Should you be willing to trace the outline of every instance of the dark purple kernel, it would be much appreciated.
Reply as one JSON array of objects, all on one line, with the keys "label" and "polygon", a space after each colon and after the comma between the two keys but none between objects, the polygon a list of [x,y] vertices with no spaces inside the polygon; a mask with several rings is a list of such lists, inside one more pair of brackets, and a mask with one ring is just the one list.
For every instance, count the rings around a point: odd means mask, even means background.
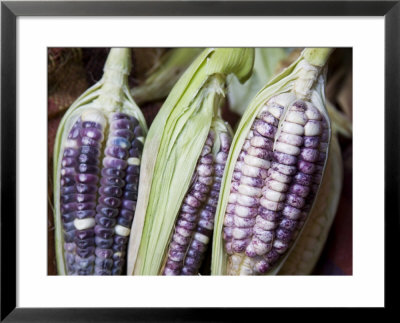
[{"label": "dark purple kernel", "polygon": [[276,238],[285,242],[290,242],[292,234],[292,232],[291,231],[280,228],[279,227],[276,231]]},{"label": "dark purple kernel", "polygon": [[125,178],[126,183],[129,184],[134,184],[138,183],[138,176],[136,175],[127,175]]},{"label": "dark purple kernel", "polygon": [[[136,165],[129,165],[126,170],[127,173],[130,174],[134,175],[139,175],[140,171],[140,166]],[[138,176],[134,176],[136,177]]]},{"label": "dark purple kernel", "polygon": [[73,231],[74,230],[75,232],[76,227],[75,229],[74,223],[72,220],[71,222],[67,222],[63,223],[63,227],[65,232]]},{"label": "dark purple kernel", "polygon": [[122,189],[120,187],[116,186],[102,186],[99,191],[101,195],[112,197],[121,197],[122,193]]},{"label": "dark purple kernel", "polygon": [[108,146],[105,151],[105,153],[109,156],[116,157],[114,158],[124,159],[128,156],[128,152],[127,149],[121,147],[115,146]]},{"label": "dark purple kernel", "polygon": [[138,195],[136,192],[134,192],[126,191],[125,193],[124,191],[123,198],[125,199],[132,200],[136,200]]},{"label": "dark purple kernel", "polygon": [[105,176],[116,177],[124,177],[125,175],[125,171],[114,168],[103,168],[101,173],[105,178]]},{"label": "dark purple kernel", "polygon": [[76,189],[75,186],[67,186],[65,187],[61,187],[61,190],[60,191],[62,195],[66,195],[76,193]]},{"label": "dark purple kernel", "polygon": [[108,229],[103,227],[99,225],[96,225],[94,229],[95,234],[100,237],[104,239],[107,239],[112,237],[114,233],[114,229]]},{"label": "dark purple kernel", "polygon": [[61,185],[64,186],[70,186],[75,184],[75,180],[73,176],[65,176],[61,178]]},{"label": "dark purple kernel", "polygon": [[84,121],[82,124],[82,128],[95,128],[100,129],[102,128],[101,124],[97,123],[93,121]]},{"label": "dark purple kernel", "polygon": [[75,218],[75,212],[69,212],[71,213],[66,213],[62,214],[62,218],[63,222],[67,222],[65,223],[73,221]]},{"label": "dark purple kernel", "polygon": [[274,138],[277,128],[261,120],[258,119],[257,118],[253,124],[253,128],[255,132],[260,134],[261,136],[269,138]]},{"label": "dark purple kernel", "polygon": [[143,147],[143,143],[140,141],[136,139],[135,138],[132,142],[132,149],[135,149],[142,150]]},{"label": "dark purple kernel", "polygon": [[70,231],[68,232],[64,232],[64,241],[67,242],[73,242],[75,237],[75,231]]},{"label": "dark purple kernel", "polygon": [[302,185],[306,186],[310,186],[312,181],[312,177],[313,176],[302,173],[299,173],[294,176],[294,181],[299,184]]},{"label": "dark purple kernel", "polygon": [[94,229],[88,229],[84,230],[77,230],[75,234],[76,238],[83,240],[84,239],[91,238],[95,236],[95,232]]},{"label": "dark purple kernel", "polygon": [[74,203],[62,204],[61,207],[61,211],[64,213],[68,213],[74,211],[76,211],[77,207],[77,203],[73,202]]},{"label": "dark purple kernel", "polygon": [[122,203],[123,208],[133,211],[135,211],[136,207],[136,202],[134,201],[127,200],[123,200]]},{"label": "dark purple kernel", "polygon": [[128,184],[125,186],[125,190],[128,191],[133,192],[137,192],[138,190],[137,183],[130,183],[132,184]]},{"label": "dark purple kernel", "polygon": [[125,149],[126,151],[131,147],[131,143],[126,139],[122,137],[112,137],[108,140],[107,145],[109,147],[115,147]]},{"label": "dark purple kernel", "polygon": [[140,126],[136,126],[134,130],[134,135],[135,137],[139,137],[143,136],[143,131],[141,127]]},{"label": "dark purple kernel", "polygon": [[264,258],[269,264],[273,264],[274,263],[279,259],[280,255],[276,251],[272,249],[272,250],[265,255]]},{"label": "dark purple kernel", "polygon": [[96,248],[95,253],[95,254],[98,258],[107,259],[112,258],[113,256],[113,251],[110,249],[104,249]]},{"label": "dark purple kernel", "polygon": [[118,236],[120,235],[115,235],[114,238],[114,243],[117,245],[121,246],[125,245],[128,241],[129,238],[128,237]]},{"label": "dark purple kernel", "polygon": [[83,248],[78,248],[77,247],[76,252],[80,257],[85,258],[86,258],[93,254],[95,249],[94,247],[90,246],[91,247]]},{"label": "dark purple kernel", "polygon": [[92,217],[95,217],[96,212],[93,210],[82,210],[74,212],[76,217],[76,218],[81,219]]},{"label": "dark purple kernel", "polygon": [[118,209],[108,207],[104,207],[104,206],[99,205],[96,207],[96,211],[100,213],[100,214],[109,218],[113,218],[117,216],[118,214]]},{"label": "dark purple kernel", "polygon": [[133,149],[130,149],[129,152],[129,156],[131,157],[135,157],[139,158],[141,155],[141,150],[140,150],[137,148]]},{"label": "dark purple kernel", "polygon": [[98,174],[99,170],[100,169],[96,166],[91,165],[87,164],[79,164],[78,169],[79,172],[81,173],[85,173]]},{"label": "dark purple kernel", "polygon": [[94,202],[96,199],[96,195],[92,194],[76,194],[76,201],[80,203],[87,202]]},{"label": "dark purple kernel", "polygon": [[120,212],[120,216],[125,218],[128,219],[133,219],[134,215],[134,212],[129,210],[123,209],[121,209]]},{"label": "dark purple kernel", "polygon": [[113,264],[113,260],[112,259],[96,258],[95,261],[95,265],[100,269],[111,270]]},{"label": "dark purple kernel", "polygon": [[179,270],[182,266],[181,262],[176,262],[172,260],[168,259],[166,263],[165,267],[169,267],[167,268],[174,270]]},{"label": "dark purple kernel", "polygon": [[113,276],[118,276],[122,274],[122,268],[114,268],[111,273]]},{"label": "dark purple kernel", "polygon": [[197,268],[185,267],[183,267],[182,270],[181,275],[189,276],[192,275],[196,275],[197,273]]},{"label": "dark purple kernel", "polygon": [[283,218],[279,225],[281,227],[287,230],[292,231],[297,227],[297,222],[299,221],[289,219],[287,218]]},{"label": "dark purple kernel", "polygon": [[114,267],[115,269],[120,268],[124,265],[125,261],[123,258],[119,258],[121,259],[114,260]]},{"label": "dark purple kernel", "polygon": [[125,186],[125,181],[122,179],[118,177],[105,177],[101,178],[100,182],[102,186],[116,186],[121,187]]},{"label": "dark purple kernel", "polygon": [[126,247],[126,245],[118,245],[114,244],[112,248],[113,251],[116,252],[121,252],[125,251]]},{"label": "dark purple kernel", "polygon": [[113,243],[113,239],[112,237],[107,239],[97,236],[96,235],[95,242],[96,246],[102,249],[107,249],[112,247]]},{"label": "dark purple kernel", "polygon": [[106,228],[110,228],[114,227],[116,223],[116,219],[110,218],[105,217],[99,214],[97,214],[95,218],[97,223],[101,225]]},{"label": "dark purple kernel", "polygon": [[76,185],[76,189],[78,193],[87,194],[92,194],[97,192],[97,186],[95,185],[90,185],[82,183],[77,183]]},{"label": "dark purple kernel", "polygon": [[78,269],[77,272],[78,275],[91,275],[92,273],[92,268],[88,269]]},{"label": "dark purple kernel", "polygon": [[75,242],[78,248],[87,248],[91,246],[94,246],[95,242],[95,239],[93,238],[81,239],[75,238]]},{"label": "dark purple kernel", "polygon": [[130,228],[131,224],[131,221],[126,219],[127,218],[119,217],[117,221],[118,224],[128,228]]},{"label": "dark purple kernel", "polygon": [[95,271],[94,274],[98,276],[106,276],[111,275],[111,270],[103,269],[95,267]]},{"label": "dark purple kernel", "polygon": [[61,202],[65,204],[73,202],[75,202],[76,194],[70,194],[68,195],[61,195]]},{"label": "dark purple kernel", "polygon": [[299,196],[304,198],[308,196],[310,190],[308,186],[304,186],[299,184],[293,184],[290,188],[290,192],[295,194]]}]

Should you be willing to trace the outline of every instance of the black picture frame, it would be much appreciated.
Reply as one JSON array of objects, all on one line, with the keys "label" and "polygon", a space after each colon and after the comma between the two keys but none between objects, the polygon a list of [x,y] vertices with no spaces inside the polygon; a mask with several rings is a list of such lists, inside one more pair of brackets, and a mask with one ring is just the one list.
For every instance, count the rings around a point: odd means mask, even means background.
[{"label": "black picture frame", "polygon": [[200,308],[120,308],[56,308],[16,308],[16,201],[17,175],[16,136],[17,132],[16,111],[16,20],[18,16],[377,16],[385,18],[385,184],[385,309],[393,309],[394,303],[389,289],[398,286],[397,266],[392,263],[398,254],[398,242],[394,239],[399,233],[399,148],[399,132],[398,127],[400,102],[399,98],[400,80],[400,1],[395,1],[90,1],[72,2],[45,1],[41,2],[5,1],[1,3],[1,296],[1,322],[105,322],[150,321],[154,322],[219,321],[235,321],[243,315],[251,310],[251,317],[266,315],[266,309],[238,309],[218,308],[205,310]]}]

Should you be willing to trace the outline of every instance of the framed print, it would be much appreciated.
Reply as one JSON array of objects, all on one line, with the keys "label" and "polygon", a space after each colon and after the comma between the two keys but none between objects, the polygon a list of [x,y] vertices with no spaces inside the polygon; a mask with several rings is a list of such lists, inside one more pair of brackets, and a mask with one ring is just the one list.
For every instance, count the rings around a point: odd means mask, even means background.
[{"label": "framed print", "polygon": [[399,57],[400,5],[398,1],[81,1],[66,2],[4,1],[1,6],[1,305],[1,321],[52,321],[235,321],[237,312],[262,315],[271,308],[393,308],[389,292],[394,275],[392,262],[396,244],[391,240],[398,232],[397,180]]}]

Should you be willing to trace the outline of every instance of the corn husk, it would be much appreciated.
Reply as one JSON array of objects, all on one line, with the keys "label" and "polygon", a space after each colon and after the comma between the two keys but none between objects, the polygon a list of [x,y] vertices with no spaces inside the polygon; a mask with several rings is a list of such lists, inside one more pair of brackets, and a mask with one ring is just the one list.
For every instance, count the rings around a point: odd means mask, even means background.
[{"label": "corn husk", "polygon": [[225,96],[225,81],[227,74],[235,73],[239,79],[244,80],[248,78],[252,70],[254,59],[254,49],[240,48],[225,48],[215,49],[211,48],[203,51],[186,71],[173,89],[153,122],[148,134],[143,152],[137,209],[132,227],[132,232],[128,248],[128,274],[143,275],[159,275],[166,251],[178,212],[184,197],[189,187],[196,164],[213,121],[219,117],[219,109]]}]

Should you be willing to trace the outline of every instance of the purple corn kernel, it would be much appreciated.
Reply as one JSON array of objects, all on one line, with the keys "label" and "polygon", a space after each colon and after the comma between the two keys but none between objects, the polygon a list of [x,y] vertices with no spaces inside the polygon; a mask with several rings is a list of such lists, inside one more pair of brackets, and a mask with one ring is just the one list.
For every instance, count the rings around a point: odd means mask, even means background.
[{"label": "purple corn kernel", "polygon": [[95,252],[96,257],[104,259],[109,259],[113,257],[113,251],[110,249],[105,249],[97,248],[96,247]]},{"label": "purple corn kernel", "polygon": [[103,166],[109,168],[115,168],[121,170],[122,170],[126,169],[128,165],[126,161],[112,157],[108,157],[110,156],[103,158]]},{"label": "purple corn kernel", "polygon": [[297,227],[298,221],[287,218],[283,218],[279,225],[279,226],[287,230],[292,231]]},{"label": "purple corn kernel", "polygon": [[117,219],[109,218],[105,217],[99,214],[97,214],[95,218],[96,222],[97,223],[101,225],[106,228],[110,228],[114,227],[117,221],[115,220]]},{"label": "purple corn kernel", "polygon": [[96,236],[98,236],[104,239],[108,239],[112,237],[114,233],[114,229],[111,229],[105,228],[100,225],[96,225],[94,228],[94,233],[95,231]]},{"label": "purple corn kernel", "polygon": [[114,243],[117,245],[121,246],[125,245],[128,241],[129,237],[125,237],[117,235],[115,235],[114,238]]},{"label": "purple corn kernel", "polygon": [[135,126],[135,124],[133,121],[126,119],[116,119],[118,120],[113,120],[111,123],[111,128],[112,130],[123,129],[133,130]]},{"label": "purple corn kernel", "polygon": [[115,157],[113,158],[123,159],[127,158],[128,154],[128,150],[124,148],[122,148],[118,146],[108,146],[105,151],[105,154],[108,156]]},{"label": "purple corn kernel", "polygon": [[106,239],[98,236],[96,236],[95,241],[96,246],[102,249],[107,249],[112,247],[113,243],[113,239],[111,238]]},{"label": "purple corn kernel", "polygon": [[97,192],[97,186],[95,185],[90,185],[82,183],[77,183],[75,187],[77,192],[83,194],[92,194]]},{"label": "purple corn kernel", "polygon": [[125,181],[119,177],[102,177],[100,181],[101,186],[116,186],[121,187],[121,188],[125,186]]},{"label": "purple corn kernel", "polygon": [[280,228],[279,227],[276,231],[276,238],[283,241],[287,243],[290,242],[290,241],[292,237],[292,233],[291,231]]},{"label": "purple corn kernel", "polygon": [[101,131],[99,129],[93,128],[84,128],[80,130],[80,136],[83,137],[87,137],[92,139],[96,141],[100,141],[103,139],[103,135]]},{"label": "purple corn kernel", "polygon": [[291,206],[296,208],[300,209],[304,206],[305,202],[303,198],[300,197],[295,194],[288,194],[287,197],[286,203]]},{"label": "purple corn kernel", "polygon": [[304,186],[310,186],[312,182],[312,176],[310,175],[299,172],[299,173],[294,176],[294,180],[296,184],[297,183]]},{"label": "purple corn kernel", "polygon": [[261,135],[265,137],[273,139],[275,135],[277,128],[267,123],[262,120],[257,119],[254,123],[253,126],[254,129]]},{"label": "purple corn kernel", "polygon": [[273,157],[275,161],[282,164],[292,166],[290,165],[295,165],[297,162],[297,157],[283,153],[275,151],[273,153]]},{"label": "purple corn kernel", "polygon": [[109,218],[113,218],[117,216],[118,214],[118,209],[107,207],[100,205],[99,204],[96,208],[96,211],[100,213],[103,216],[105,216]]},{"label": "purple corn kernel", "polygon": [[86,249],[87,248],[91,246],[94,246],[95,243],[94,238],[89,238],[81,240],[82,239],[75,238],[75,242],[78,248]]},{"label": "purple corn kernel", "polygon": [[90,247],[84,248],[77,248],[76,251],[77,255],[78,255],[82,258],[88,258],[90,256],[94,254],[95,248],[91,246]]},{"label": "purple corn kernel", "polygon": [[95,235],[95,233],[93,229],[88,229],[86,230],[77,230],[75,233],[75,237],[78,239],[82,240],[90,238],[93,238]]},{"label": "purple corn kernel", "polygon": [[311,162],[315,162],[317,161],[319,156],[319,151],[316,149],[308,148],[305,148],[301,149],[300,157],[299,158],[306,161]]}]

